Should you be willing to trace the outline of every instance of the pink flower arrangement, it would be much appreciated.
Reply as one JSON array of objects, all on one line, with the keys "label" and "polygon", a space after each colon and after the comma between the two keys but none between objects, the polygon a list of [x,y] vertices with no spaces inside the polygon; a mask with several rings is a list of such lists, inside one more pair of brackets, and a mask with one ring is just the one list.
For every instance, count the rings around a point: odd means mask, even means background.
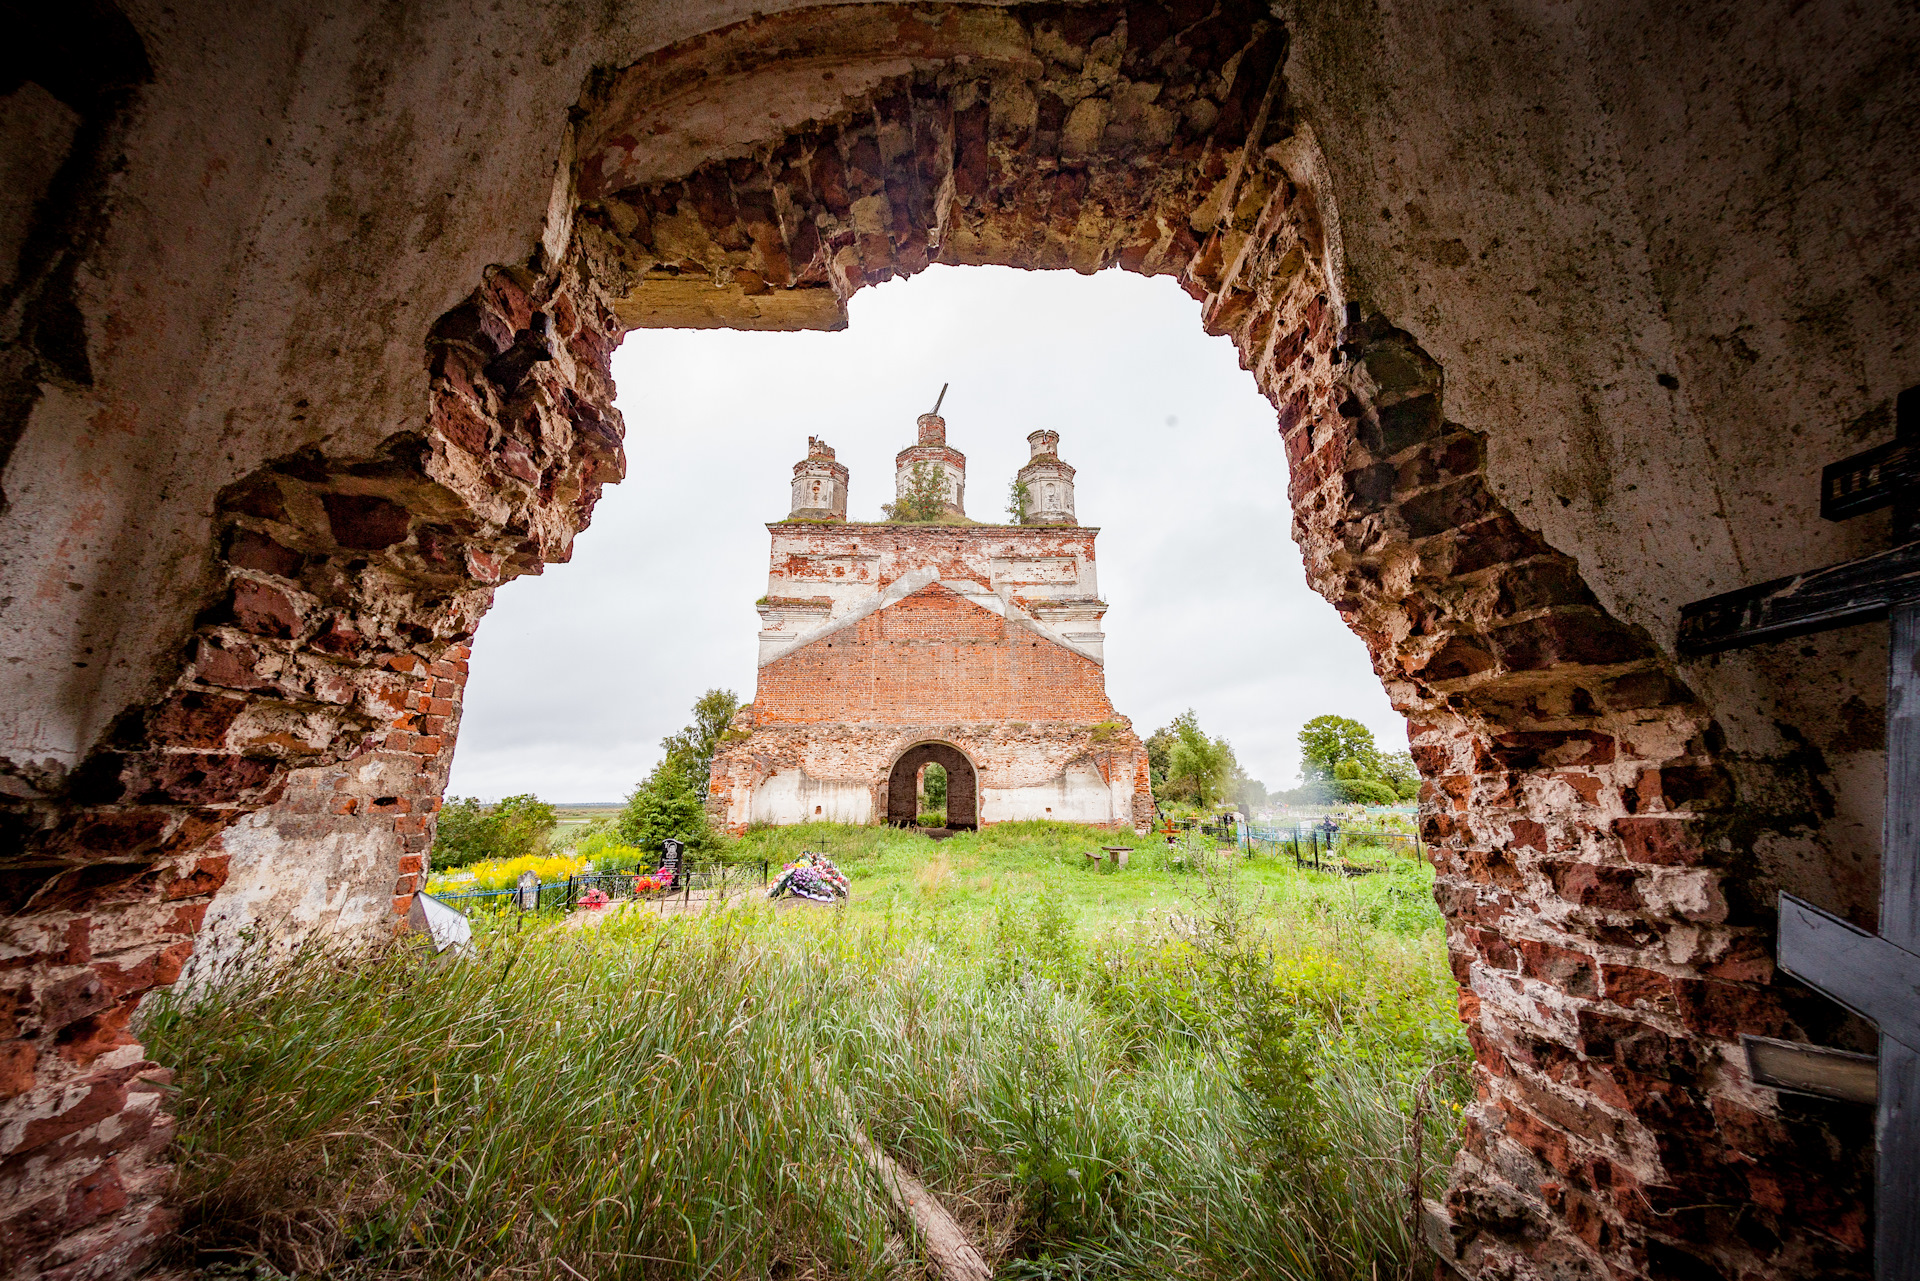
[{"label": "pink flower arrangement", "polygon": [[635,894],[645,894],[654,892],[665,887],[666,883],[665,878],[656,878],[652,873],[643,873],[635,877],[634,888]]},{"label": "pink flower arrangement", "polygon": [[609,901],[608,894],[597,888],[593,888],[578,897],[578,905],[591,910],[598,910],[604,908]]}]

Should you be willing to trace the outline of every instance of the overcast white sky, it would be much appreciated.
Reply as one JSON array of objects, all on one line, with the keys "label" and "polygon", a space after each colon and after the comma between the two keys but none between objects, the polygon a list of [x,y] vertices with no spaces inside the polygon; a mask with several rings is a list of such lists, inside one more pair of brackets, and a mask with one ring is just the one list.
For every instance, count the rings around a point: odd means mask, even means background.
[{"label": "overcast white sky", "polygon": [[929,409],[944,381],[949,443],[968,455],[968,516],[1002,522],[1009,480],[1028,455],[1025,435],[1044,426],[1061,432],[1060,456],[1075,467],[1080,522],[1099,526],[1098,582],[1105,601],[1108,695],[1143,736],[1191,706],[1209,734],[1228,736],[1247,771],[1275,790],[1298,782],[1297,730],[1316,714],[1339,713],[1368,723],[1385,751],[1405,748],[1405,729],[1374,678],[1363,646],[1305,583],[1301,557],[1290,538],[1284,455],[1273,415],[1227,339],[1203,334],[1196,304],[1167,277],[935,267],[914,278],[860,291],[844,333],[760,334],[719,331],[636,331],[613,362],[627,430],[628,479],[607,489],[570,562],[505,585],[478,633],[449,793],[493,799],[528,790],[555,802],[618,801],[654,766],[661,737],[685,725],[692,702],[711,686],[754,697],[758,597],[766,593],[770,522],[786,515],[791,471],[811,434],[823,436],[851,471],[849,517],[875,520],[893,492],[893,454],[915,440],[914,418]]}]

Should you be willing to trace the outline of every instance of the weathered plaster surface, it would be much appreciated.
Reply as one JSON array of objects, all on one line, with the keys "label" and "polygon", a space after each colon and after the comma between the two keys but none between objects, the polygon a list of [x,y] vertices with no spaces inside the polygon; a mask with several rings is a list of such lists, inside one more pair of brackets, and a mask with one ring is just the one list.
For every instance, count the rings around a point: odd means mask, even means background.
[{"label": "weathered plaster surface", "polygon": [[433,754],[372,750],[336,766],[297,770],[288,776],[285,795],[275,804],[249,815],[222,834],[219,846],[228,859],[225,880],[213,897],[181,981],[189,983],[217,982],[230,965],[272,958],[312,942],[347,953],[370,951],[392,938],[405,896],[422,882],[430,817],[438,810],[452,760],[451,740],[458,728],[455,710],[442,748]]},{"label": "weathered plaster surface", "polygon": [[797,725],[759,722],[754,707],[747,707],[735,722],[736,737],[715,758],[711,807],[730,828],[739,832],[754,823],[786,824],[811,821],[874,822],[887,819],[887,791],[893,765],[908,748],[928,741],[956,747],[978,771],[979,823],[1054,819],[1131,830],[1146,824],[1152,815],[1144,752],[1123,718],[1096,730],[1077,722],[904,722],[904,718]]},{"label": "weathered plaster surface", "polygon": [[853,525],[809,522],[771,524],[772,558],[760,637],[759,661],[762,666],[936,581],[984,608],[1020,623],[1098,663],[1103,663],[1105,603],[1099,599],[1094,549],[1098,528],[1054,530],[1000,526]]},{"label": "weathered plaster surface", "polygon": [[[1915,349],[1920,257],[1914,210],[1920,119],[1920,13],[1907,6],[1622,3],[1553,6],[1353,5],[1288,0],[1278,6],[1294,36],[1286,76],[1296,112],[1313,127],[1339,207],[1345,296],[1396,320],[1446,369],[1449,414],[1488,431],[1488,483],[1518,515],[1574,558],[1604,607],[1669,646],[1684,602],[1885,547],[1884,515],[1834,525],[1816,519],[1819,466],[1891,436],[1891,397],[1920,378]],[[1808,855],[1844,868],[1813,900],[1870,921],[1878,868],[1859,854],[1878,845],[1882,767],[1878,733],[1854,733],[1834,708],[1884,703],[1883,628],[1872,626],[1688,666],[1735,753],[1806,760],[1822,798],[1804,833]]]}]

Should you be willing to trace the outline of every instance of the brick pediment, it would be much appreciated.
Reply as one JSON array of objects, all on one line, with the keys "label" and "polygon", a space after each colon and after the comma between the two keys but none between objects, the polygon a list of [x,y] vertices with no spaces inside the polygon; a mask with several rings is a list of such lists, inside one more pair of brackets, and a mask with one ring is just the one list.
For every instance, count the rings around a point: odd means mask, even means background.
[{"label": "brick pediment", "polygon": [[992,607],[998,597],[974,597],[935,580],[822,632],[761,667],[755,706],[759,722],[987,723],[1005,721],[1104,721],[1115,715],[1105,693],[1103,667],[1027,619]]}]

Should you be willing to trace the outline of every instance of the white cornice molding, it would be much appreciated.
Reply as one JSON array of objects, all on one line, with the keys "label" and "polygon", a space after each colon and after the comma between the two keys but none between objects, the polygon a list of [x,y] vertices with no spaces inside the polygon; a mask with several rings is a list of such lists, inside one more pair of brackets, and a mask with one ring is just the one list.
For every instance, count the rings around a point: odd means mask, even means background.
[{"label": "white cornice molding", "polygon": [[759,657],[758,666],[764,666],[806,646],[833,635],[937,582],[967,601],[1006,619],[1018,629],[1030,632],[1104,667],[1103,654],[1065,637],[998,592],[974,580],[941,580],[933,569],[925,568],[908,572],[883,589],[857,602],[846,614],[792,636],[776,647],[768,643]]}]

